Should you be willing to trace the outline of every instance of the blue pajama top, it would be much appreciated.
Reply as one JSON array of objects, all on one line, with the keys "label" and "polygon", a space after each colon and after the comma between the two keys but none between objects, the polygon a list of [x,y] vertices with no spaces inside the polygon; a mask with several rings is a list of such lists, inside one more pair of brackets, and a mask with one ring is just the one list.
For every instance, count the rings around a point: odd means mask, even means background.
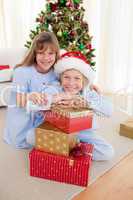
[{"label": "blue pajama top", "polygon": [[31,147],[26,142],[26,136],[27,132],[29,129],[37,127],[38,125],[42,123],[43,119],[43,115],[42,113],[38,111],[34,112],[30,112],[30,113],[26,111],[26,108],[22,108],[16,107],[16,92],[25,93],[37,92],[41,92],[45,84],[50,84],[56,82],[57,79],[53,70],[53,69],[47,73],[46,74],[40,73],[38,72],[34,66],[22,66],[24,67],[19,67],[14,70],[12,86],[8,108],[7,112],[6,121],[4,132],[4,138],[5,142],[14,146],[17,148],[26,148]]}]

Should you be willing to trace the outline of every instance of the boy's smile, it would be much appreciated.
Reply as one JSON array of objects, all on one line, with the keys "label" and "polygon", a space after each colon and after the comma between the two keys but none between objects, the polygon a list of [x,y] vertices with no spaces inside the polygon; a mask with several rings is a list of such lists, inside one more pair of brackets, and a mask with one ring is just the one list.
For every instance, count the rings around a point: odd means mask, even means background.
[{"label": "boy's smile", "polygon": [[69,92],[73,94],[77,94],[82,90],[83,86],[83,78],[82,74],[78,71],[74,69],[70,69],[72,70],[68,70],[64,72],[61,76],[61,84],[65,92]]}]

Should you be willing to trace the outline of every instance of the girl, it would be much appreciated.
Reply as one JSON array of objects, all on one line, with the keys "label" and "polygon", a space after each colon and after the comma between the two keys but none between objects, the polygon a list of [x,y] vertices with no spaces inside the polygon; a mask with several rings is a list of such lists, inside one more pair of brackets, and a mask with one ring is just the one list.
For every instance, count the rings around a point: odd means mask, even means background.
[{"label": "girl", "polygon": [[59,45],[57,40],[54,34],[49,32],[43,32],[36,36],[30,49],[27,55],[24,59],[22,63],[18,65],[14,71],[13,80],[13,85],[11,93],[10,102],[10,106],[8,106],[8,109],[5,129],[4,136],[4,141],[9,144],[17,148],[28,148],[32,146],[26,142],[26,137],[30,129],[38,126],[43,120],[43,116],[41,112],[32,112],[28,113],[25,108],[28,99],[42,105],[46,103],[46,98],[44,98],[44,94],[42,94],[41,89],[43,85],[56,82],[56,78],[55,74],[53,70],[53,66],[59,57]]},{"label": "girl", "polygon": [[[79,52],[68,52],[70,53],[65,53],[62,57],[54,66],[55,72],[59,79],[61,84],[62,85],[58,87],[58,90],[53,88],[49,88],[45,89],[45,93],[53,95],[53,102],[62,104],[66,106],[69,106],[70,100],[65,100],[61,97],[65,94],[69,94],[72,98],[76,95],[81,95],[79,96],[83,97],[83,101],[81,102],[78,101],[77,106],[87,105],[93,109],[95,113],[99,113],[103,115],[110,116],[112,112],[112,104],[107,101],[106,98],[99,94],[95,91],[94,90],[90,90],[90,85],[92,85],[94,77],[94,73],[88,63],[87,65],[86,58]],[[84,130],[79,132],[78,136],[77,136],[80,141],[90,143],[94,145],[93,161],[94,160],[107,160],[111,159],[114,153],[114,151],[111,145],[101,137],[94,132],[96,128],[96,120],[94,116],[92,129]],[[33,133],[29,134],[28,142],[29,141],[33,146],[35,141]],[[82,105],[79,104],[81,103]]]}]

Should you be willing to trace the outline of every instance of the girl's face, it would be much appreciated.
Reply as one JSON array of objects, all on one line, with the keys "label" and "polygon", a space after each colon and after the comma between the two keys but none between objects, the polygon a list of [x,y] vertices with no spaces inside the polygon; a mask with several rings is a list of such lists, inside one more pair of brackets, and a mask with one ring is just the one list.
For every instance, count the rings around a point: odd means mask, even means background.
[{"label": "girl's face", "polygon": [[79,71],[72,69],[73,70],[68,70],[64,72],[61,76],[61,84],[65,92],[69,92],[73,94],[77,94],[82,90],[83,86],[83,76]]},{"label": "girl's face", "polygon": [[37,66],[37,70],[42,73],[47,73],[51,68],[54,64],[56,59],[56,52],[51,49],[52,48],[47,48],[46,50],[41,52],[41,51],[36,53],[36,60]]}]

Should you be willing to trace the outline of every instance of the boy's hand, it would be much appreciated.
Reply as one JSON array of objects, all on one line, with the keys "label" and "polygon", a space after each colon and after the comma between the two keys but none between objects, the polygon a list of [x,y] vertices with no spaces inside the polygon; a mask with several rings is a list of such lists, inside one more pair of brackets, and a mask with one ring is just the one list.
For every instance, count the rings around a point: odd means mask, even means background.
[{"label": "boy's hand", "polygon": [[48,102],[47,95],[43,93],[33,92],[29,94],[28,95],[28,100],[32,101],[34,104],[42,105],[46,105]]},{"label": "boy's hand", "polygon": [[79,96],[80,97],[75,98],[73,101],[74,106],[78,108],[83,108],[87,107],[87,101],[83,98]]},{"label": "boy's hand", "polygon": [[53,96],[53,103],[57,103],[60,104],[60,102],[66,101],[66,102],[72,99],[73,97],[70,93],[66,93],[62,92],[62,93],[57,94]]},{"label": "boy's hand", "polygon": [[102,93],[98,86],[97,86],[93,84],[90,86],[91,91],[92,90],[94,90],[99,94],[101,94]]},{"label": "boy's hand", "polygon": [[68,108],[84,108],[88,106],[87,102],[81,97],[79,96],[71,96],[71,98],[69,99],[62,99],[59,101],[55,103],[62,106],[62,107],[66,108],[70,107]]}]

